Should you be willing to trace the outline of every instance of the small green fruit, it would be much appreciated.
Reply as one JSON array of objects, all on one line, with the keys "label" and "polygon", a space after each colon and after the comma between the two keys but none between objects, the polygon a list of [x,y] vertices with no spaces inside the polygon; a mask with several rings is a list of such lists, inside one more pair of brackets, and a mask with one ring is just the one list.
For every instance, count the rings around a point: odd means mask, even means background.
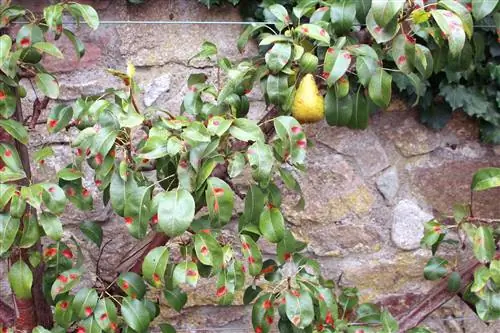
[{"label": "small green fruit", "polygon": [[27,94],[26,90],[23,86],[19,85],[17,89],[18,89],[19,97],[21,98],[25,98]]},{"label": "small green fruit", "polygon": [[318,64],[318,58],[314,54],[307,52],[305,52],[302,56],[299,62],[299,65],[302,71],[306,73],[313,73],[317,70]]}]

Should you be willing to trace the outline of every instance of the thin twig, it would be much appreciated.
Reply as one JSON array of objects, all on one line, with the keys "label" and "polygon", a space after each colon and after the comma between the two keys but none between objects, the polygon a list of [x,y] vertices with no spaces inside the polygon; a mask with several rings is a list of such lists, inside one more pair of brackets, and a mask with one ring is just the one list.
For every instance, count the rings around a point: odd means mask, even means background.
[{"label": "thin twig", "polygon": [[100,248],[98,257],[96,263],[96,268],[95,273],[98,278],[100,276],[99,265],[101,258],[102,255],[105,248],[108,244],[112,242],[113,239],[110,239]]}]

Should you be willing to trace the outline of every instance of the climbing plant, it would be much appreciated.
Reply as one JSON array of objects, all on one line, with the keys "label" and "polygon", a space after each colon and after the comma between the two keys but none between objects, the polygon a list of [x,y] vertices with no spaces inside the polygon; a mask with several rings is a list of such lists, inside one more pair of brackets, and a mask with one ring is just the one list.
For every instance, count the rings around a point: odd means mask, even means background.
[{"label": "climbing plant", "polygon": [[[163,332],[176,332],[170,324],[154,322],[160,310],[158,295],[173,309],[180,312],[187,301],[186,286],[196,287],[201,278],[211,279],[219,304],[227,305],[242,297],[245,304],[252,304],[252,324],[256,333],[264,333],[277,326],[281,332],[399,332],[399,324],[388,311],[370,303],[360,303],[356,288],[346,288],[321,275],[319,263],[300,252],[307,246],[288,230],[283,216],[281,192],[286,188],[297,193],[297,210],[304,206],[297,174],[304,171],[308,141],[300,123],[326,118],[330,124],[366,128],[371,105],[386,106],[390,102],[392,77],[400,70],[419,95],[432,58],[416,35],[421,25],[447,37],[440,47],[449,46],[449,57],[456,57],[464,49],[466,26],[457,12],[440,1],[440,9],[408,2],[378,1],[366,13],[346,1],[340,9],[336,3],[300,2],[297,6],[263,3],[262,12],[274,25],[256,24],[245,30],[237,45],[242,49],[252,35],[257,34],[265,55],[234,63],[217,52],[217,46],[207,41],[193,58],[213,59],[225,79],[212,82],[203,72],[190,75],[187,82],[189,89],[178,112],[140,108],[134,66],[130,63],[125,71],[108,70],[122,81],[122,89],[109,89],[101,96],[84,96],[69,104],[53,106],[46,122],[48,133],[67,131],[71,134],[72,161],[56,173],[56,180],[34,183],[29,162],[42,163],[55,153],[47,146],[30,156],[27,149],[29,135],[24,125],[34,128],[43,109],[60,94],[56,78],[43,68],[43,56],[64,56],[52,41],[64,36],[72,42],[79,57],[84,56],[85,48],[74,32],[63,25],[63,13],[96,29],[100,23],[96,12],[90,6],[66,1],[46,7],[41,17],[7,1],[0,8],[1,27],[11,27],[17,19],[26,20],[15,35],[0,35],[0,235],[0,256],[10,262],[8,277],[20,314],[15,328],[44,332],[85,332],[116,331],[145,332],[156,326]],[[93,287],[81,287],[84,258],[76,239],[65,239],[61,216],[68,206],[85,211],[93,209],[93,195],[82,181],[89,166],[99,199],[112,208],[132,237],[151,240],[140,252],[138,262],[109,282],[99,274]],[[248,92],[259,83],[269,106],[267,114],[259,121],[249,120]],[[32,80],[43,98],[35,100],[32,117],[23,117],[21,100],[26,94],[20,79]],[[85,221],[79,226],[84,235],[104,252],[103,231],[97,222]],[[363,32],[354,23],[365,15],[369,33],[383,46],[360,44]],[[261,252],[262,241],[276,246],[276,258],[264,258]],[[248,173],[248,182],[244,189],[235,186],[234,178]],[[49,321],[42,320],[41,308],[53,307]],[[319,70],[322,77],[319,88],[312,74]],[[243,202],[242,212],[234,214],[237,199]],[[237,230],[225,227],[231,220],[237,220]],[[424,328],[413,328],[410,332],[430,332]],[[356,70],[358,81],[349,76]]]}]

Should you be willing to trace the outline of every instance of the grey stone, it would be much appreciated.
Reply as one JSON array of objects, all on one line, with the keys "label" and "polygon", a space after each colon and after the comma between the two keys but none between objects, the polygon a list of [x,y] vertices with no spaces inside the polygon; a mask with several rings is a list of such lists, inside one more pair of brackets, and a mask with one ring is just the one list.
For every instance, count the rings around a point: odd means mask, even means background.
[{"label": "grey stone", "polygon": [[385,199],[390,201],[395,198],[399,188],[399,179],[397,170],[395,167],[391,167],[386,170],[377,178],[376,183],[377,188],[381,192]]},{"label": "grey stone", "polygon": [[144,104],[148,107],[152,105],[161,95],[170,90],[170,74],[165,74],[156,78],[146,86],[144,96]]},{"label": "grey stone", "polygon": [[398,248],[405,250],[413,250],[419,248],[421,239],[424,232],[424,223],[434,217],[421,209],[417,204],[412,201],[406,199],[399,202],[393,211],[393,219],[391,235],[393,241]]}]

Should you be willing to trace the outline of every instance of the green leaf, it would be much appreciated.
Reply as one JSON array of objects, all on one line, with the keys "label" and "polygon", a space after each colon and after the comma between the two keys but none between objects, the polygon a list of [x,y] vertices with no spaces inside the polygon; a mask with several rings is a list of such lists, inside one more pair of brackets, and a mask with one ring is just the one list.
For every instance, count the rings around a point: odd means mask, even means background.
[{"label": "green leaf", "polygon": [[391,53],[393,60],[401,72],[407,74],[413,71],[412,62],[415,56],[415,44],[410,41],[404,34],[398,34],[392,42],[392,46]]},{"label": "green leaf", "polygon": [[365,129],[368,127],[369,117],[370,112],[369,107],[367,100],[364,95],[363,90],[360,86],[353,100],[353,106],[352,113],[350,121],[348,125],[349,128],[358,129]]},{"label": "green leaf", "polygon": [[146,286],[143,279],[137,274],[133,272],[125,272],[120,275],[117,281],[120,288],[130,297],[135,298],[142,299],[146,292]]},{"label": "green leaf", "polygon": [[381,314],[381,321],[383,328],[383,333],[398,333],[399,331],[399,325],[397,321],[391,314],[387,309],[384,309]]},{"label": "green leaf", "polygon": [[206,41],[202,44],[200,51],[188,60],[188,64],[192,59],[199,58],[209,58],[217,54],[217,49],[216,45],[210,42]]},{"label": "green leaf", "polygon": [[348,51],[344,50],[336,50],[333,48],[328,48],[325,57],[323,75],[326,79],[328,86],[330,87],[334,84],[343,76],[344,76],[351,63],[352,56]]},{"label": "green leaf", "polygon": [[356,58],[356,70],[358,75],[358,79],[361,84],[366,87],[369,84],[370,80],[375,73],[379,66],[378,61],[378,57],[375,58],[371,56],[358,55]]},{"label": "green leaf", "polygon": [[432,281],[437,280],[441,278],[447,274],[447,270],[446,266],[448,263],[448,261],[440,257],[432,257],[428,262],[425,267],[424,270],[424,276],[427,280],[431,280]]},{"label": "green leaf", "polygon": [[228,184],[216,177],[210,177],[207,181],[207,188],[205,193],[206,201],[212,225],[217,228],[221,227],[228,223],[231,219],[234,205],[234,193]]},{"label": "green leaf", "polygon": [[16,188],[14,185],[10,184],[6,184],[0,183],[0,211],[3,211],[3,209],[6,205],[11,199],[14,194],[15,194]]},{"label": "green leaf", "polygon": [[447,288],[449,292],[455,293],[459,291],[461,287],[461,277],[459,273],[457,272],[452,272],[448,278],[448,281]]},{"label": "green leaf", "polygon": [[64,180],[69,181],[80,179],[83,177],[83,173],[79,170],[72,167],[68,167],[62,169],[57,172],[57,177]]},{"label": "green leaf", "polygon": [[36,77],[35,78],[35,82],[37,86],[44,95],[52,99],[57,99],[59,95],[59,86],[57,80],[52,75],[45,73],[37,73]]},{"label": "green leaf", "polygon": [[[0,83],[0,95],[4,95],[4,98],[0,99],[0,114],[3,118],[7,118],[11,117],[14,113],[16,109],[17,100],[15,94],[13,93],[11,88],[4,84]],[[2,69],[0,65],[0,70]],[[0,64],[1,66],[1,61]]]},{"label": "green leaf", "polygon": [[76,3],[69,4],[71,5],[69,6],[73,9],[77,11],[84,20],[89,26],[91,28],[94,30],[98,29],[99,23],[99,19],[98,14],[95,10],[94,8],[89,5],[80,4]]},{"label": "green leaf", "polygon": [[263,212],[261,213],[259,223],[259,228],[261,232],[265,239],[272,243],[277,243],[283,239],[285,231],[285,224],[283,216],[278,208],[265,208]]},{"label": "green leaf", "polygon": [[[24,173],[19,155],[17,151],[14,147],[13,145],[5,143],[0,143],[0,157],[4,163],[6,167],[10,168],[12,171],[17,172]],[[0,179],[0,182],[5,182]]]},{"label": "green leaf", "polygon": [[71,301],[72,303],[73,297],[71,296],[67,296],[63,297],[56,303],[54,311],[54,320],[56,324],[64,328],[69,328],[73,322],[73,310],[71,306]]},{"label": "green leaf", "polygon": [[256,276],[261,272],[263,263],[262,259],[262,255],[258,246],[252,238],[248,235],[240,234],[240,240],[242,244],[242,252],[244,256],[247,261],[249,274],[252,276]]},{"label": "green leaf", "polygon": [[47,236],[56,241],[58,241],[62,238],[63,232],[62,224],[59,218],[55,215],[47,212],[43,212],[39,217],[39,222]]},{"label": "green leaf", "polygon": [[164,246],[159,246],[150,251],[146,256],[142,264],[142,276],[152,285],[158,288],[165,282],[165,274],[170,254],[168,248]]},{"label": "green leaf", "polygon": [[179,288],[176,288],[172,289],[164,289],[164,295],[167,302],[170,306],[178,312],[180,312],[186,303],[187,301],[187,294],[184,292]]},{"label": "green leaf", "polygon": [[477,21],[481,20],[493,12],[498,3],[498,0],[472,0],[472,13],[474,17]]},{"label": "green leaf", "polygon": [[229,177],[232,178],[236,177],[241,174],[245,167],[246,162],[245,158],[243,154],[239,152],[234,152],[233,157],[229,160],[228,171]]},{"label": "green leaf", "polygon": [[118,317],[117,316],[117,310],[115,305],[110,298],[101,298],[98,302],[96,307],[94,313],[97,323],[102,330],[108,331],[112,330],[112,323],[117,324]]},{"label": "green leaf", "polygon": [[282,73],[275,75],[268,75],[265,84],[265,89],[270,103],[278,106],[282,106],[286,101],[290,87],[289,89],[288,84],[288,75]]},{"label": "green leaf", "polygon": [[150,318],[149,313],[144,303],[136,299],[124,298],[122,304],[121,309],[121,313],[126,324],[136,332],[145,332],[148,327],[150,322]]},{"label": "green leaf", "polygon": [[343,1],[331,3],[330,8],[330,18],[336,35],[343,35],[347,33],[352,27],[354,23],[356,16],[356,2],[345,0],[341,0]]},{"label": "green leaf", "polygon": [[328,88],[324,102],[325,116],[327,123],[331,126],[345,126],[350,123],[353,109],[352,96],[348,95],[344,97],[339,97],[336,91],[338,88],[336,86]]},{"label": "green leaf", "polygon": [[63,32],[73,45],[73,47],[76,53],[78,59],[82,58],[85,54],[85,47],[84,45],[79,38],[77,38],[75,34],[71,31],[67,29],[64,29]]},{"label": "green leaf", "polygon": [[271,49],[265,53],[265,60],[267,65],[269,69],[272,73],[277,73],[281,71],[287,64],[291,57],[292,53],[292,48],[291,44],[287,43],[275,43]]},{"label": "green leaf", "polygon": [[15,139],[25,145],[28,143],[28,133],[24,126],[18,122],[12,119],[0,119],[0,126]]},{"label": "green leaf", "polygon": [[176,332],[175,328],[171,325],[166,323],[161,323],[163,324],[159,324],[160,329],[161,333],[176,333]]},{"label": "green leaf", "polygon": [[[396,35],[400,28],[400,24],[398,22],[397,18],[392,19],[388,24],[382,27],[376,23],[373,12],[373,6],[368,13],[366,18],[366,22],[367,28],[377,43],[384,43],[389,41],[393,39]],[[390,0],[382,0],[381,3],[389,2],[393,2]],[[398,0],[394,2],[396,3],[400,1]]]},{"label": "green leaf", "polygon": [[257,225],[264,207],[265,201],[265,196],[261,189],[256,185],[252,185],[249,189],[246,195],[244,203],[244,212],[243,214],[246,222]]},{"label": "green leaf", "polygon": [[404,0],[376,0],[372,1],[371,12],[373,13],[373,17],[375,21],[380,27],[385,28],[398,14],[402,10],[404,6],[405,2]]},{"label": "green leaf", "polygon": [[90,221],[85,221],[79,225],[79,228],[82,233],[90,240],[96,245],[99,247],[101,246],[102,242],[103,233],[101,225],[96,222]]},{"label": "green leaf", "polygon": [[303,24],[296,27],[295,30],[307,37],[308,37],[317,41],[324,45],[330,45],[330,37],[327,31],[318,25],[314,24]]},{"label": "green leaf", "polygon": [[65,293],[73,289],[80,281],[82,274],[82,270],[73,268],[65,271],[59,274],[53,283],[51,287],[51,295],[52,299],[55,299],[57,295]]},{"label": "green leaf", "polygon": [[285,304],[287,317],[293,325],[301,329],[305,328],[311,324],[314,318],[314,311],[313,302],[311,296],[308,291],[304,289],[298,290],[290,290],[286,291],[285,295],[286,305]]},{"label": "green leaf", "polygon": [[392,92],[392,76],[385,71],[381,68],[377,68],[375,75],[371,79],[368,88],[368,92],[371,99],[375,104],[381,107],[385,107],[389,106],[391,98]]},{"label": "green leaf", "polygon": [[446,36],[448,40],[450,53],[455,57],[459,55],[462,50],[464,46],[466,37],[462,21],[457,15],[450,11],[446,10],[432,10],[431,12],[432,16],[440,28]]},{"label": "green leaf", "polygon": [[221,267],[223,262],[223,256],[222,249],[217,241],[211,234],[203,233],[198,233],[194,236],[195,246],[195,250],[197,257],[202,264],[215,267],[217,269]]},{"label": "green leaf", "polygon": [[359,306],[356,310],[356,320],[363,323],[375,323],[380,322],[381,316],[381,312],[378,306],[374,304],[370,303],[364,303]]},{"label": "green leaf", "polygon": [[500,168],[495,168],[491,167],[489,168],[483,168],[478,170],[473,176],[471,187],[472,191],[480,191],[498,187],[500,186]]},{"label": "green leaf", "polygon": [[193,287],[196,287],[197,282],[199,278],[198,268],[194,262],[189,262],[185,261],[176,265],[173,274],[173,285],[176,286],[180,284],[184,284],[186,283]]},{"label": "green leaf", "polygon": [[26,263],[22,260],[18,260],[11,266],[8,275],[8,279],[12,290],[16,297],[20,299],[32,299],[31,290],[33,280],[33,275],[31,270]]},{"label": "green leaf", "polygon": [[422,239],[421,240],[421,245],[430,248],[439,241],[440,237],[443,233],[443,228],[442,224],[438,222],[439,221],[432,219],[434,220],[429,221],[424,224],[424,235]]},{"label": "green leaf", "polygon": [[492,260],[489,268],[492,280],[494,281],[496,285],[499,285],[500,283],[500,260]]},{"label": "green leaf", "polygon": [[479,262],[485,263],[490,261],[494,258],[496,248],[492,230],[492,228],[487,226],[480,226],[476,231],[473,240],[473,251],[476,258]]},{"label": "green leaf", "polygon": [[224,117],[217,116],[213,116],[215,117],[210,118],[208,122],[207,128],[208,132],[212,135],[216,135],[220,137],[229,129],[232,123],[232,120],[228,120],[223,118]]},{"label": "green leaf", "polygon": [[237,118],[239,119],[234,120],[232,125],[229,130],[231,135],[237,139],[245,142],[252,141],[264,141],[264,135],[262,131],[255,121],[250,120],[242,118]]},{"label": "green leaf", "polygon": [[158,202],[158,212],[159,228],[169,236],[173,237],[181,234],[187,230],[194,218],[195,208],[195,203],[191,194],[187,191],[183,189],[178,189],[162,193],[156,196],[154,200]]},{"label": "green leaf", "polygon": [[64,57],[61,51],[54,44],[47,42],[39,42],[32,45],[32,47],[33,47],[39,51],[42,52],[46,53],[57,58],[63,59]]},{"label": "green leaf", "polygon": [[0,63],[2,63],[9,53],[12,46],[12,41],[9,35],[7,34],[0,36]]},{"label": "green leaf", "polygon": [[306,140],[305,134],[301,126],[297,120],[293,117],[287,116],[280,116],[274,119],[274,125],[276,132],[278,136],[281,140],[284,145],[286,150],[289,151],[289,161],[294,164],[303,164],[305,160],[306,154],[305,149],[296,143],[302,140]]},{"label": "green leaf", "polygon": [[93,314],[94,309],[97,304],[98,299],[98,295],[95,289],[87,288],[82,288],[76,293],[72,303],[72,307],[74,312],[78,317],[78,318],[83,319],[89,317]]},{"label": "green leaf", "polygon": [[45,205],[50,212],[57,215],[63,213],[65,209],[67,203],[67,199],[65,194],[63,190],[57,185],[53,184],[40,184],[43,190],[42,195],[42,200]]},{"label": "green leaf", "polygon": [[491,272],[486,267],[482,266],[477,268],[474,272],[474,278],[473,283],[470,288],[471,291],[475,293],[481,292],[482,289],[485,288],[491,276]]},{"label": "green leaf", "polygon": [[422,76],[424,78],[429,78],[433,73],[433,58],[430,50],[426,47],[417,43],[415,46],[415,55],[414,64],[416,68]]},{"label": "green leaf", "polygon": [[470,13],[465,6],[463,6],[460,2],[452,0],[440,0],[439,5],[453,12],[459,16],[463,24],[464,30],[467,36],[471,39],[473,32],[473,22],[472,17]]},{"label": "green leaf", "polygon": [[257,285],[250,285],[252,286],[248,286],[244,293],[243,298],[243,304],[247,305],[251,303],[259,294],[262,290],[262,288]]},{"label": "green leaf", "polygon": [[50,133],[56,133],[66,128],[72,119],[73,115],[73,110],[71,106],[67,106],[59,104],[52,108],[47,120],[47,128]]},{"label": "green leaf", "polygon": [[[252,324],[255,331],[256,332],[268,333],[272,327],[271,325],[275,316],[274,314],[275,312],[273,304],[274,299],[273,294],[267,293],[262,295],[257,299],[252,308]],[[258,286],[256,290],[261,290]],[[252,286],[247,289],[248,291]]]},{"label": "green leaf", "polygon": [[[23,230],[21,238],[19,242],[19,247],[24,248],[28,248],[34,245],[40,238],[40,232],[38,223],[35,216],[32,215],[28,219],[23,220]],[[0,253],[1,255],[1,250]]]},{"label": "green leaf", "polygon": [[255,180],[260,183],[263,187],[267,186],[270,180],[273,168],[274,158],[272,150],[270,146],[259,140],[249,147],[247,151],[247,155],[249,163],[252,169],[252,175]]}]

